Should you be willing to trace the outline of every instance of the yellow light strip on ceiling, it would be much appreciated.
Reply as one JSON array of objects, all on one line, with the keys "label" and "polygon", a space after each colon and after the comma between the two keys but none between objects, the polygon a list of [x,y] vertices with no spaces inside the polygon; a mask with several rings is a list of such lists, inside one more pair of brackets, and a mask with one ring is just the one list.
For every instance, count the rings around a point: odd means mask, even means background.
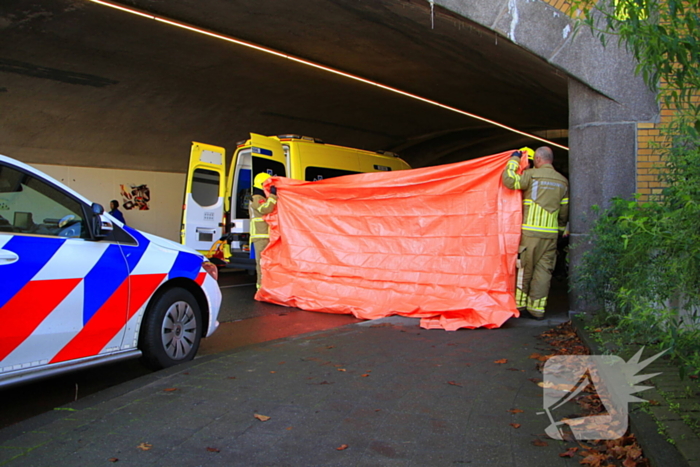
[{"label": "yellow light strip on ceiling", "polygon": [[567,147],[538,136],[518,130],[495,121],[420,96],[348,73],[316,63],[248,42],[230,37],[178,22],[146,13],[137,10],[101,0],[89,0],[92,2],[146,18],[215,38],[290,60],[308,66],[370,85],[398,94],[472,118],[498,127],[506,130],[568,151]]}]

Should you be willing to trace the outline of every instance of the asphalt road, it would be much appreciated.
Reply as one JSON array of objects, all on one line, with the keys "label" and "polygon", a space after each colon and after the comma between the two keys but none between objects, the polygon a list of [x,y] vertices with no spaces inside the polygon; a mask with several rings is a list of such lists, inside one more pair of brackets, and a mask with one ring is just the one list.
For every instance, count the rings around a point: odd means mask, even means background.
[{"label": "asphalt road", "polygon": [[[222,272],[219,279],[223,300],[219,316],[220,328],[209,338],[202,341],[198,355],[203,356],[228,350],[233,348],[345,324],[358,321],[351,317],[307,312],[255,301],[255,277],[243,272]],[[136,360],[132,360],[75,372],[7,389],[0,390],[0,429],[26,419],[57,408],[75,400],[144,375],[152,373]]]}]

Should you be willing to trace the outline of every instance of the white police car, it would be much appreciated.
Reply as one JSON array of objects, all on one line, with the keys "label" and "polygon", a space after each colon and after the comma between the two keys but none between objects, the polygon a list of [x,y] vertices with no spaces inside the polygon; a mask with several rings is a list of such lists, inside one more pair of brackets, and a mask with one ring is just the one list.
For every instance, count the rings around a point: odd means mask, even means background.
[{"label": "white police car", "polygon": [[193,359],[198,349],[201,338],[211,335],[217,329],[221,294],[217,281],[217,268],[196,251],[165,239],[145,233],[123,225],[104,212],[102,206],[92,203],[66,186],[26,164],[0,155],[0,324],[0,387],[76,369],[140,356],[148,367],[158,369]]}]

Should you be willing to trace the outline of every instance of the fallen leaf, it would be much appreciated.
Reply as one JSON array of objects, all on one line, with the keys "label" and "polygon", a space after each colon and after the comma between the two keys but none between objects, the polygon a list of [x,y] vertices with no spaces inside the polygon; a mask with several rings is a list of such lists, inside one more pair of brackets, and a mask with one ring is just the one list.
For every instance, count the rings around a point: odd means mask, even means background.
[{"label": "fallen leaf", "polygon": [[287,363],[284,361],[282,361],[278,363],[279,365]]},{"label": "fallen leaf", "polygon": [[334,347],[333,345],[330,345],[326,346],[326,349],[333,349]]},{"label": "fallen leaf", "polygon": [[594,452],[587,456],[579,462],[582,465],[588,465],[592,467],[600,467],[602,462],[607,458],[604,454]]},{"label": "fallen leaf", "polygon": [[343,368],[338,368],[337,371],[342,372],[346,372],[347,370]]},{"label": "fallen leaf", "polygon": [[147,443],[142,442],[136,447],[144,451],[150,450],[152,447],[152,445]]},{"label": "fallen leaf", "polygon": [[656,406],[660,405],[660,402],[656,400],[648,400],[649,405]]},{"label": "fallen leaf", "polygon": [[520,427],[522,425],[518,423],[510,423],[510,427],[511,426],[516,429]]},{"label": "fallen leaf", "polygon": [[360,376],[365,377],[371,376],[368,374],[363,374]]},{"label": "fallen leaf", "polygon": [[576,447],[570,447],[566,452],[562,453],[559,454],[560,457],[567,457],[572,458],[578,450],[580,448]]},{"label": "fallen leaf", "polygon": [[342,444],[342,445],[336,448],[336,450],[341,451],[347,449],[349,446],[346,444]]},{"label": "fallen leaf", "polygon": [[548,443],[542,440],[538,439],[535,440],[531,443],[535,446],[541,447],[548,446]]},{"label": "fallen leaf", "polygon": [[454,381],[448,381],[449,386],[450,385],[452,385],[460,387],[462,386]]},{"label": "fallen leaf", "polygon": [[528,357],[531,359],[539,359],[542,355],[538,353],[533,353]]},{"label": "fallen leaf", "polygon": [[210,452],[218,452],[216,453],[220,452],[220,450],[216,448],[212,447],[207,447],[206,450]]},{"label": "fallen leaf", "polygon": [[507,411],[513,414],[520,413],[524,413],[524,410],[515,408],[517,409],[511,409]]},{"label": "fallen leaf", "polygon": [[499,364],[504,364],[508,362],[508,360],[504,358],[505,359],[502,359],[494,361],[494,363]]},{"label": "fallen leaf", "polygon": [[286,430],[291,430],[294,428],[291,426],[289,427],[287,427]]},{"label": "fallen leaf", "polygon": [[270,371],[271,374],[277,373],[274,371]]},{"label": "fallen leaf", "polygon": [[177,388],[167,388],[163,390],[165,391],[163,392],[171,392],[176,391],[179,389]]},{"label": "fallen leaf", "polygon": [[254,417],[259,420],[263,422],[264,422],[270,419],[271,417],[264,415],[258,414],[254,414]]},{"label": "fallen leaf", "polygon": [[112,457],[114,458],[109,458],[108,461],[111,462],[118,462],[119,460],[120,459],[116,458]]},{"label": "fallen leaf", "polygon": [[228,379],[235,379],[237,378],[233,376],[229,376]]},{"label": "fallen leaf", "polygon": [[536,384],[538,384],[542,381],[540,379],[536,378],[528,378],[528,380]]}]

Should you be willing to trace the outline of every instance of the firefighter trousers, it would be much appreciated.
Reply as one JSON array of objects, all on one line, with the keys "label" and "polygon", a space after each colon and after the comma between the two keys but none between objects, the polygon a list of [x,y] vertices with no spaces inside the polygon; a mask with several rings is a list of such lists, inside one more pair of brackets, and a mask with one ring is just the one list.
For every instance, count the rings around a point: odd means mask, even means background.
[{"label": "firefighter trousers", "polygon": [[542,238],[522,236],[519,251],[519,257],[516,284],[516,304],[519,309],[526,308],[533,316],[543,317],[549,291],[552,273],[556,264],[557,248],[557,238]]},{"label": "firefighter trousers", "polygon": [[253,241],[254,251],[255,255],[256,267],[256,273],[257,275],[256,280],[256,284],[258,290],[261,286],[262,273],[260,265],[260,260],[262,252],[265,249],[269,243],[269,238],[259,238],[254,240]]}]

